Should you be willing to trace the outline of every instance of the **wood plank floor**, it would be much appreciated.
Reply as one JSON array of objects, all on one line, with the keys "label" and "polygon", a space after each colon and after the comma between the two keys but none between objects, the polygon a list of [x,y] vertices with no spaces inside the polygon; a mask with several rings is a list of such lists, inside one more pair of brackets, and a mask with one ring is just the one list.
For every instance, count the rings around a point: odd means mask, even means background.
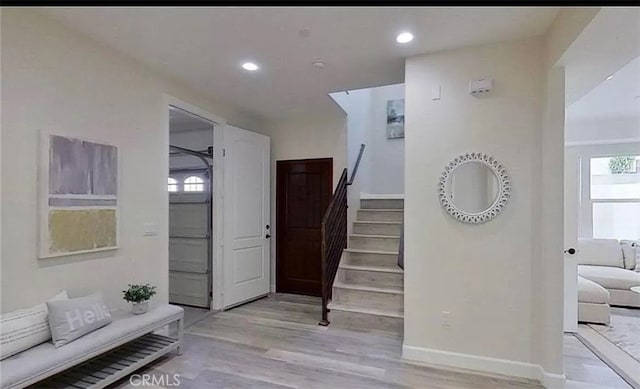
[{"label": "wood plank floor", "polygon": [[[422,388],[426,389],[467,388],[540,388],[534,382],[512,380],[443,370],[411,364],[401,360],[401,337],[392,333],[377,331],[360,331],[353,329],[317,326],[320,303],[317,298],[293,295],[275,294],[270,297],[224,312],[217,313],[185,329],[185,350],[182,356],[165,357],[140,372],[158,377],[164,374],[180,374],[180,388],[329,388],[336,389],[359,388]],[[624,381],[572,336],[565,336],[568,388],[626,388]],[[120,388],[135,388],[126,379],[114,386]]]}]

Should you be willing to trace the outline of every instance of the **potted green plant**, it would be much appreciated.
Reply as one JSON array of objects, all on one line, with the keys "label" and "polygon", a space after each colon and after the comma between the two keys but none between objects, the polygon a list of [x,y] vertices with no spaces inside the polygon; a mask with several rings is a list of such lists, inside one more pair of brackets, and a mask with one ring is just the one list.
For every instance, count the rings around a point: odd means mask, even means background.
[{"label": "potted green plant", "polygon": [[132,312],[135,314],[142,314],[148,311],[148,302],[152,296],[156,294],[156,287],[149,284],[141,285],[136,285],[128,284],[129,288],[123,291],[123,299],[127,301],[132,303]]}]

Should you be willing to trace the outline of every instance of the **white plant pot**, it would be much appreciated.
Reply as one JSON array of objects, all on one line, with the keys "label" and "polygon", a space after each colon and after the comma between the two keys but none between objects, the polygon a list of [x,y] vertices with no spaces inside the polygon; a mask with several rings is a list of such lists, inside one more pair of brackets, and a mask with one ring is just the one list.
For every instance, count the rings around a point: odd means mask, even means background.
[{"label": "white plant pot", "polygon": [[132,312],[137,315],[146,313],[148,310],[148,301],[143,301],[145,302],[133,303],[132,304]]}]

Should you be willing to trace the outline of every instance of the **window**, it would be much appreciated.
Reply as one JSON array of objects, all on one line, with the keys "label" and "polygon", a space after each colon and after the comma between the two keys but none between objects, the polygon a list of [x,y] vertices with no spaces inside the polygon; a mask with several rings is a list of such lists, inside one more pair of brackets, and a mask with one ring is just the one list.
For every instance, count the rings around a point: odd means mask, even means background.
[{"label": "window", "polygon": [[168,180],[168,191],[171,192],[177,192],[178,190],[178,182],[176,179],[169,177]]},{"label": "window", "polygon": [[200,192],[204,191],[204,181],[202,178],[195,176],[190,176],[184,180],[184,191],[187,192]]},{"label": "window", "polygon": [[640,155],[618,155],[606,157],[593,157],[589,159],[589,201],[588,208],[591,214],[592,228],[592,238],[640,239]]}]

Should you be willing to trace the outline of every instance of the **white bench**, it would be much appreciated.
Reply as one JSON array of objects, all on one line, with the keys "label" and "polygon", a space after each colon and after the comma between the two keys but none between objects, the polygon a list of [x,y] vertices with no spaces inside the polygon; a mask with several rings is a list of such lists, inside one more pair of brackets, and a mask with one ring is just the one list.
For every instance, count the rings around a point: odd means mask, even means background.
[{"label": "white bench", "polygon": [[[183,322],[184,310],[178,306],[166,304],[150,309],[146,314],[134,315],[129,312],[116,311],[112,313],[112,323],[59,348],[55,348],[51,342],[44,343],[19,353],[0,362],[0,388],[23,388],[36,383],[40,386],[53,387],[71,387],[102,388],[120,379],[173,350],[177,350],[179,356],[182,352]],[[178,325],[176,338],[152,333],[174,322]]]}]

